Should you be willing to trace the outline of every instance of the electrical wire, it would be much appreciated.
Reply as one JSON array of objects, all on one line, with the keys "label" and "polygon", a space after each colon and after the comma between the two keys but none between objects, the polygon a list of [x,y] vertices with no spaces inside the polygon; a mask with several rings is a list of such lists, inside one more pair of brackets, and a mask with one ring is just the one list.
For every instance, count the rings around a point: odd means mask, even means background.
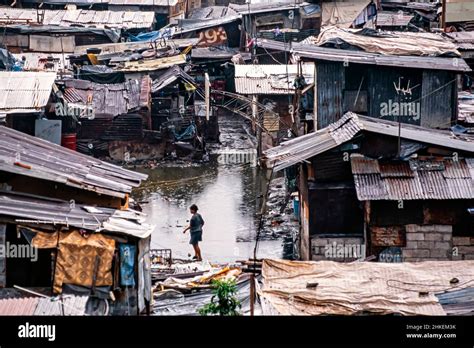
[{"label": "electrical wire", "polygon": [[[389,287],[402,290],[416,292],[420,292],[420,289],[413,289],[407,288],[391,285],[388,283],[393,282],[397,282],[406,285],[421,286],[429,288],[430,287],[443,286],[445,285],[436,284],[432,284],[416,283],[406,282],[394,279],[388,279],[385,284]],[[472,282],[474,282],[474,279],[471,279],[467,281],[450,287],[446,287],[440,290],[433,290],[433,292],[440,293],[440,292],[444,292],[457,288],[463,287],[468,284]]]}]

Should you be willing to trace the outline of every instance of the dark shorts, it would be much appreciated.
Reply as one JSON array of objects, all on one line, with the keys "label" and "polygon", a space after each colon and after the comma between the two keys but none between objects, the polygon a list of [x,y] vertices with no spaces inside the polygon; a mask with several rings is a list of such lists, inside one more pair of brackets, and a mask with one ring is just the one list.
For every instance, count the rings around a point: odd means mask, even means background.
[{"label": "dark shorts", "polygon": [[195,232],[191,232],[190,235],[190,240],[189,244],[194,245],[198,244],[198,242],[202,241],[202,231],[197,231]]}]

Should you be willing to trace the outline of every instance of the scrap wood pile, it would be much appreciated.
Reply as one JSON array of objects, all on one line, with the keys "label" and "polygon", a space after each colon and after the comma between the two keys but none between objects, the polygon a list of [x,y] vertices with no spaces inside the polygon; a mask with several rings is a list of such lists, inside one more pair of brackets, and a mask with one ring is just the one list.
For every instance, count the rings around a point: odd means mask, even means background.
[{"label": "scrap wood pile", "polygon": [[210,270],[200,275],[192,275],[185,278],[172,276],[163,281],[158,282],[153,291],[161,291],[167,289],[172,289],[184,292],[189,292],[197,290],[208,289],[212,288],[212,281],[217,280],[231,280],[238,281],[242,271],[239,267],[225,266],[213,266]]},{"label": "scrap wood pile", "polygon": [[184,292],[189,292],[202,289],[211,289],[213,280],[232,280],[239,281],[242,274],[242,267],[235,265],[226,265],[212,264],[208,261],[194,261],[181,259],[171,258],[171,250],[167,249],[156,249],[151,251],[151,257],[152,263],[151,267],[154,286],[153,291],[162,291],[168,289],[172,289]]}]

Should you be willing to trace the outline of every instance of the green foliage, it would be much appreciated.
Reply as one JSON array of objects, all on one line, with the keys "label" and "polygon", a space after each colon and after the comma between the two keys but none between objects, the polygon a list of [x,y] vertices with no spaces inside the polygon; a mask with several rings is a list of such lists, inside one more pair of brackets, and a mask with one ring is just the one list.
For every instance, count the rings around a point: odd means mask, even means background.
[{"label": "green foliage", "polygon": [[241,303],[236,297],[237,289],[235,281],[231,280],[215,280],[211,282],[214,287],[213,290],[213,295],[210,303],[199,309],[198,312],[201,315],[239,316],[240,314],[236,308],[241,308]]}]

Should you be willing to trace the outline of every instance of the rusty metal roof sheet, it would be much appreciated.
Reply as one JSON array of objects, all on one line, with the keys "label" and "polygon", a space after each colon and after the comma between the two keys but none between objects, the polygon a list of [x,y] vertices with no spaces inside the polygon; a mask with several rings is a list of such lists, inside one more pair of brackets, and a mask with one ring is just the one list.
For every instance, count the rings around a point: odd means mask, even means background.
[{"label": "rusty metal roof sheet", "polygon": [[[235,66],[235,87],[237,93],[250,95],[255,94],[295,94],[295,89],[294,84],[295,80],[298,75],[298,65],[279,65],[275,64],[263,65],[255,65],[251,64],[247,65],[239,64]],[[302,64],[302,74],[307,84],[314,84],[315,70],[315,66],[311,63]]]},{"label": "rusty metal roof sheet", "polygon": [[115,84],[101,84],[83,80],[70,79],[65,81],[64,99],[70,103],[78,103],[84,106],[92,106],[95,114],[105,115],[112,117],[127,113],[131,111],[135,110],[141,106],[140,100],[141,86],[142,81],[135,79],[125,81],[127,82]]},{"label": "rusty metal roof sheet", "polygon": [[39,299],[38,297],[24,297],[20,298],[14,298],[0,299],[0,316],[8,316],[12,315],[19,316],[29,316],[34,315]]},{"label": "rusty metal roof sheet", "polygon": [[[431,199],[474,199],[474,179],[470,173],[468,164],[463,158],[456,162],[451,159],[429,161],[425,159],[421,165],[418,160],[402,161],[393,161],[387,164],[374,159],[370,159],[354,153],[351,157],[351,163],[357,195],[359,201],[378,200],[408,200]],[[379,172],[371,172],[360,170],[365,166],[372,168],[379,168]]]},{"label": "rusty metal roof sheet", "polygon": [[0,125],[0,170],[17,174],[60,183],[65,185],[116,197],[124,198],[134,187],[138,187],[142,180],[146,179],[147,175],[131,171],[60,146],[42,139],[37,138]]},{"label": "rusty metal roof sheet", "polygon": [[150,11],[102,11],[75,9],[76,10],[42,10],[44,13],[44,18],[42,22],[38,23],[38,11],[35,9],[22,9],[16,8],[4,7],[0,9],[0,23],[12,24],[12,22],[21,20],[28,24],[33,23],[47,25],[53,25],[67,27],[78,25],[88,27],[103,28],[106,26],[110,28],[138,29],[139,28],[147,29],[151,28],[155,22],[154,12]]},{"label": "rusty metal roof sheet", "polygon": [[[399,133],[398,123],[391,121],[357,115],[349,111],[339,120],[325,128],[282,143],[279,145],[264,152],[263,159],[266,166],[278,171],[299,163],[319,154],[334,148],[343,143],[353,139],[361,131],[396,137]],[[474,136],[467,135],[457,136],[448,131],[435,130],[407,124],[401,124],[400,134],[401,138],[414,141],[421,143],[430,144],[452,149],[474,153]],[[361,169],[362,165],[356,168],[355,171],[372,170],[374,169]],[[403,170],[406,176],[408,173],[406,168],[399,168],[396,170]],[[388,176],[392,175],[388,168],[384,175]]]},{"label": "rusty metal roof sheet", "polygon": [[40,111],[47,105],[56,76],[56,72],[8,72],[2,71],[0,74],[0,112],[5,113],[28,112],[36,112]]}]

